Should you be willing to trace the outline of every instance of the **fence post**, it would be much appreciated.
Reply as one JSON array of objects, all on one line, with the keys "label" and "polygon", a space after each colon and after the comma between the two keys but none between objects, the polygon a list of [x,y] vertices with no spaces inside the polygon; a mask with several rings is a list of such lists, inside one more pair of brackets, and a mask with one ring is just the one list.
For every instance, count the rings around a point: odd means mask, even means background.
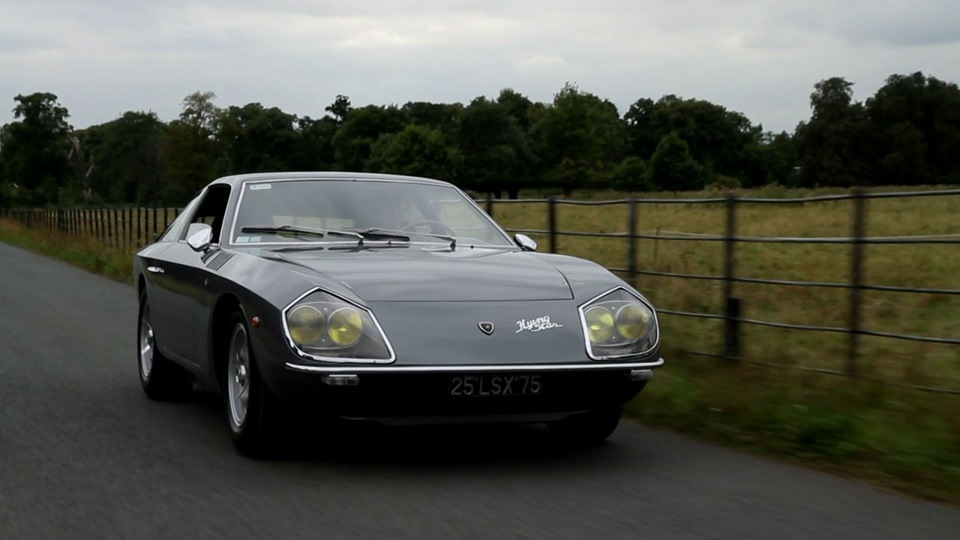
[{"label": "fence post", "polygon": [[548,199],[548,222],[549,244],[550,253],[557,253],[556,232],[556,205],[555,196],[551,195]]},{"label": "fence post", "polygon": [[486,192],[485,209],[488,215],[492,218],[493,216],[493,198],[492,193]]},{"label": "fence post", "polygon": [[850,279],[848,353],[846,369],[847,375],[851,377],[858,377],[858,352],[861,327],[862,289],[864,252],[864,239],[866,231],[866,202],[865,191],[861,188],[853,189],[854,201],[852,224],[851,273]]},{"label": "fence post", "polygon": [[740,299],[733,296],[733,292],[735,272],[735,251],[737,199],[735,194],[729,192],[726,197],[726,217],[724,247],[724,273],[723,292],[724,316],[723,357],[729,361],[739,362],[740,356],[740,326],[741,306]]},{"label": "fence post", "polygon": [[632,286],[636,287],[636,277],[638,268],[637,259],[637,248],[638,238],[637,240],[638,213],[637,203],[635,194],[631,193],[629,200],[628,217],[629,242],[628,247],[628,263],[629,281]]}]

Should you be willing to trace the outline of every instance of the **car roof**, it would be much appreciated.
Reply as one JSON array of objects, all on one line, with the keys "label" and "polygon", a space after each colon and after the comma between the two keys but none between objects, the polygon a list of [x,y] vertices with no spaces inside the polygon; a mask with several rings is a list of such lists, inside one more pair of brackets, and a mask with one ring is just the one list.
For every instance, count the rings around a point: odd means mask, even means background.
[{"label": "car roof", "polygon": [[359,172],[329,171],[297,171],[295,172],[273,172],[251,173],[226,176],[218,178],[209,184],[227,184],[233,187],[245,182],[256,181],[313,180],[370,180],[404,182],[412,182],[446,186],[454,186],[450,182],[429,178],[405,175]]}]

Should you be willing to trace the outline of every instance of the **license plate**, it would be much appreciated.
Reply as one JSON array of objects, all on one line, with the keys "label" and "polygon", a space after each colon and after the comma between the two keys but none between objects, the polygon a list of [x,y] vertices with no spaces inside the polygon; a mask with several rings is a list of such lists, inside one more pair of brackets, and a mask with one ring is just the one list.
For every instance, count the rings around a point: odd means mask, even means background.
[{"label": "license plate", "polygon": [[543,385],[540,375],[458,375],[450,378],[449,395],[456,397],[494,397],[517,396],[535,396],[543,393]]}]

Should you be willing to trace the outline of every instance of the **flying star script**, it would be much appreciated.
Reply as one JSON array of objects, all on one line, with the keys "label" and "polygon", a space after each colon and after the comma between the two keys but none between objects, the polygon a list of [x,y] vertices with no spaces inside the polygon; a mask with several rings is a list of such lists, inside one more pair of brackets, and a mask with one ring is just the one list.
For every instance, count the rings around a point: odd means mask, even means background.
[{"label": "flying star script", "polygon": [[524,331],[537,332],[553,328],[563,328],[562,324],[552,322],[549,316],[543,316],[533,319],[523,319],[516,321],[518,328],[514,333],[519,333]]}]

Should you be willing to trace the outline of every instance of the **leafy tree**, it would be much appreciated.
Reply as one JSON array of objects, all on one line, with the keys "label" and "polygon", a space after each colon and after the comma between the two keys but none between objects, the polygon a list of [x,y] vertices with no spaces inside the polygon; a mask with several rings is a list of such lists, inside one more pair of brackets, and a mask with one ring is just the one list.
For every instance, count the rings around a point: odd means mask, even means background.
[{"label": "leafy tree", "polygon": [[697,189],[703,186],[700,176],[702,170],[694,160],[685,141],[676,132],[672,132],[661,140],[651,158],[649,166],[649,181],[652,188],[659,190],[680,191]]},{"label": "leafy tree", "polygon": [[817,82],[811,97],[812,118],[807,122],[801,122],[796,131],[800,165],[799,184],[805,186],[827,185],[848,187],[869,182],[866,163],[872,143],[870,131],[863,105],[853,101],[852,83],[841,77],[835,77]]},{"label": "leafy tree", "polygon": [[157,198],[167,204],[182,204],[223,171],[217,167],[218,143],[214,136],[215,121],[221,110],[212,103],[216,95],[211,92],[193,92],[182,101],[182,111],[179,118],[170,122],[161,137],[161,159],[163,163],[163,190]]},{"label": "leafy tree", "polygon": [[165,126],[154,113],[128,111],[113,121],[88,128],[79,132],[76,159],[72,161],[77,175],[86,179],[85,188],[89,190],[88,198],[96,196],[101,200],[111,202],[153,202],[155,196],[162,188],[162,166],[160,158],[161,139]]},{"label": "leafy tree", "polygon": [[752,178],[746,178],[742,185],[747,188],[776,183],[784,185],[792,185],[797,181],[795,172],[799,159],[797,145],[795,139],[789,134],[785,132],[774,134],[768,132],[762,136],[758,150],[763,169],[761,183],[754,183]]},{"label": "leafy tree", "polygon": [[842,77],[832,77],[818,82],[814,86],[815,90],[810,97],[813,120],[834,120],[841,121],[849,117],[850,111],[854,104],[853,99],[853,83]]},{"label": "leafy tree", "polygon": [[535,157],[529,147],[525,133],[516,119],[503,104],[481,97],[472,101],[462,114],[459,142],[459,148],[463,155],[463,165],[458,176],[463,186],[483,192],[498,194],[505,189],[512,198],[516,198],[520,188],[530,183],[529,176]]},{"label": "leafy tree", "polygon": [[403,105],[400,110],[406,115],[405,124],[424,125],[438,130],[450,141],[455,141],[458,135],[460,127],[460,118],[464,107],[458,103],[454,104],[422,102],[409,102]]},{"label": "leafy tree", "polygon": [[341,170],[354,171],[362,171],[369,156],[373,145],[382,135],[397,132],[403,129],[406,124],[404,114],[395,106],[385,107],[370,105],[356,109],[353,109],[335,134],[332,141],[336,167]]},{"label": "leafy tree", "polygon": [[555,97],[552,106],[546,108],[539,116],[533,130],[540,156],[544,161],[547,176],[568,194],[574,189],[596,185],[596,180],[615,166],[622,158],[624,135],[623,126],[616,108],[612,103],[589,93],[582,92],[574,85],[568,83]]},{"label": "leafy tree", "polygon": [[917,72],[910,75],[891,75],[872,98],[867,99],[865,108],[873,138],[871,179],[878,184],[922,184],[948,182],[960,169],[960,88]]},{"label": "leafy tree", "polygon": [[496,102],[506,110],[507,114],[513,118],[525,134],[529,134],[531,126],[530,112],[534,105],[529,98],[521,94],[510,88],[503,88],[498,96]]},{"label": "leafy tree", "polygon": [[459,151],[447,143],[444,136],[438,129],[419,125],[408,125],[401,132],[383,134],[372,147],[370,157],[365,167],[365,171],[418,176],[452,180],[460,161]]},{"label": "leafy tree", "polygon": [[259,103],[250,103],[242,107],[231,106],[219,112],[215,121],[216,137],[223,150],[221,167],[229,174],[288,170],[300,153],[301,134],[295,130],[295,117],[275,107],[267,108]]},{"label": "leafy tree", "polygon": [[214,130],[214,124],[221,111],[213,102],[216,98],[216,94],[210,91],[204,92],[197,91],[190,94],[184,98],[181,103],[182,108],[179,118],[181,122],[191,127],[199,133],[211,134]]},{"label": "leafy tree", "polygon": [[655,102],[647,98],[640,99],[630,107],[624,117],[631,154],[644,159],[649,159],[662,139],[674,132],[687,143],[692,157],[708,171],[712,173],[745,178],[751,184],[763,183],[763,166],[760,154],[760,133],[743,114],[728,110],[721,106],[702,100],[680,98],[674,95],[667,95]]},{"label": "leafy tree", "polygon": [[652,191],[652,185],[650,179],[649,170],[647,162],[635,156],[627,156],[615,169],[612,176],[612,187],[619,190],[634,192],[639,191]]},{"label": "leafy tree", "polygon": [[3,153],[3,177],[5,182],[19,185],[21,201],[27,204],[55,203],[58,199],[60,190],[70,182],[70,169],[67,156],[69,151],[68,135],[72,132],[72,127],[67,121],[69,114],[67,109],[59,104],[56,94],[39,92],[28,95],[17,95],[14,99],[17,104],[13,110],[15,121],[4,126],[0,135],[0,147]]},{"label": "leafy tree", "polygon": [[297,119],[296,130],[299,135],[298,152],[291,159],[290,164],[292,168],[300,170],[328,170],[334,168],[334,155],[333,138],[337,131],[338,127],[336,120],[327,116],[317,119],[313,119],[308,116]]},{"label": "leafy tree", "polygon": [[631,154],[642,159],[648,159],[653,153],[662,138],[671,131],[669,123],[662,118],[668,114],[660,111],[672,97],[666,97],[657,102],[648,98],[639,99],[629,107],[624,117],[629,148]]},{"label": "leafy tree", "polygon": [[353,108],[348,97],[347,96],[338,94],[333,103],[324,109],[331,114],[336,126],[341,126],[347,116]]}]

